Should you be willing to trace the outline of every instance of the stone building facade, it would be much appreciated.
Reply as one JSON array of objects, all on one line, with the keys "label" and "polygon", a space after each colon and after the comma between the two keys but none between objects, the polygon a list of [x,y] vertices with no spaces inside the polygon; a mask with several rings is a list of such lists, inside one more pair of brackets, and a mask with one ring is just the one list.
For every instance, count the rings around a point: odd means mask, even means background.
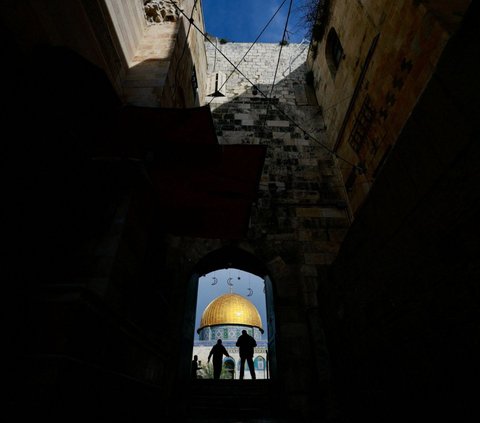
[{"label": "stone building facade", "polygon": [[132,2],[120,1],[105,1],[115,34],[119,34],[118,43],[126,62],[121,74],[122,96],[125,103],[139,106],[192,107],[201,105],[204,97],[206,64],[203,38],[197,30],[188,30],[190,25],[186,16],[191,17],[199,28],[204,29],[203,15],[201,9],[201,2],[186,0],[172,2],[151,0],[151,1],[136,0]]},{"label": "stone building facade", "polygon": [[461,21],[470,1],[466,0],[442,3],[427,1],[365,1],[332,0],[322,3],[323,7],[313,37],[309,57],[309,67],[313,72],[315,89],[319,103],[328,122],[326,130],[327,143],[341,156],[347,159],[356,167],[342,167],[342,173],[352,211],[356,213],[363,202],[418,100],[432,76],[447,42]]},{"label": "stone building facade", "polygon": [[471,281],[478,280],[477,246],[472,241],[472,232],[479,236],[472,213],[478,213],[479,189],[474,185],[478,156],[478,126],[474,117],[478,112],[479,83],[474,76],[479,67],[478,27],[479,5],[468,1],[396,1],[327,1],[323,36],[312,44],[310,60],[314,75],[317,96],[325,115],[328,142],[342,155],[361,165],[364,170],[353,173],[352,166],[342,171],[355,219],[318,295],[340,401],[346,421],[360,421],[365,418],[377,421],[470,421],[478,418],[473,391],[467,388],[480,373],[477,361],[472,354],[478,355],[479,344],[471,337],[479,328],[478,295],[473,293]]}]

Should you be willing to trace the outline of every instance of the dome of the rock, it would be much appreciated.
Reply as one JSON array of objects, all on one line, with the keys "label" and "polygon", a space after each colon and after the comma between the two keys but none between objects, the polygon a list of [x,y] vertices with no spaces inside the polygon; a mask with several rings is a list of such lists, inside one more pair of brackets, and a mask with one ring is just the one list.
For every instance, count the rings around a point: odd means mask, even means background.
[{"label": "dome of the rock", "polygon": [[247,299],[240,295],[232,293],[228,293],[220,296],[213,300],[205,309],[202,315],[198,331],[208,326],[233,325],[237,325],[255,327],[259,329],[263,333],[262,323],[260,315],[254,304]]}]

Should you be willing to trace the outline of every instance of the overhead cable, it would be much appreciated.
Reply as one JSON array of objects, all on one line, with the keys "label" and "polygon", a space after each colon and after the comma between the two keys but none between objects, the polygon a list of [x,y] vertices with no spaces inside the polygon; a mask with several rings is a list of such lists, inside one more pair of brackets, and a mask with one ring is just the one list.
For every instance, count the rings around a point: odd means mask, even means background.
[{"label": "overhead cable", "polygon": [[[289,7],[287,15],[284,29],[282,37],[282,39],[280,42],[280,47],[277,61],[270,91],[269,97],[271,98],[273,93],[274,88],[279,65],[280,63],[282,50],[284,45],[286,42],[285,36],[286,36],[289,18],[290,16],[292,4],[293,0],[290,0]],[[264,125],[265,126],[267,122],[270,103],[270,101],[267,105],[265,116]]]},{"label": "overhead cable", "polygon": [[[283,6],[287,0],[283,0],[283,1],[277,9],[273,15],[261,31],[254,41],[233,70],[225,80],[222,84],[218,90],[220,91],[229,79],[235,72],[237,67],[241,64],[250,51],[254,46],[273,20]],[[212,97],[208,104],[210,105],[213,100],[216,97]]]},{"label": "overhead cable", "polygon": [[[272,103],[275,108],[288,120],[295,126],[302,131],[305,135],[309,136],[312,140],[323,148],[338,159],[352,166],[357,169],[361,170],[359,167],[348,160],[340,156],[334,151],[309,133],[284,111],[277,105],[279,104]],[[266,99],[270,101],[269,97],[258,87],[242,72],[238,68],[207,36],[193,21],[191,23],[194,28],[201,33],[206,40],[212,45],[229,64],[233,66],[236,71],[253,87]],[[168,1],[188,19],[188,16],[171,0]]]},{"label": "overhead cable", "polygon": [[270,92],[270,97],[272,95],[277,74],[282,52],[283,47],[286,42],[285,36],[286,36],[289,18],[290,16],[292,4],[293,0],[290,0],[289,7],[287,15],[284,29],[281,42],[280,43],[280,48],[276,66],[273,80],[272,85]]}]

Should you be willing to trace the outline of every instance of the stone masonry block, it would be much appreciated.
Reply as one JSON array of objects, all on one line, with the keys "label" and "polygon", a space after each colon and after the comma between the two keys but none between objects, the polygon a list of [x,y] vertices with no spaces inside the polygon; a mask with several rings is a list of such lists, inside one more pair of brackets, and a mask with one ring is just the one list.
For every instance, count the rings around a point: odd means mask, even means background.
[{"label": "stone masonry block", "polygon": [[289,127],[290,123],[289,121],[284,121],[278,120],[280,121],[271,120],[267,120],[267,126],[276,127]]},{"label": "stone masonry block", "polygon": [[315,265],[311,265],[303,264],[300,269],[300,274],[301,272],[302,276],[312,277],[316,277],[318,275],[317,270]]},{"label": "stone masonry block", "polygon": [[298,208],[297,207],[296,212],[297,217],[312,218],[319,218],[323,217],[322,210],[323,209],[317,208]]},{"label": "stone masonry block", "polygon": [[328,264],[329,262],[329,256],[325,254],[317,253],[308,253],[304,255],[305,260],[305,264],[310,265],[321,265]]}]

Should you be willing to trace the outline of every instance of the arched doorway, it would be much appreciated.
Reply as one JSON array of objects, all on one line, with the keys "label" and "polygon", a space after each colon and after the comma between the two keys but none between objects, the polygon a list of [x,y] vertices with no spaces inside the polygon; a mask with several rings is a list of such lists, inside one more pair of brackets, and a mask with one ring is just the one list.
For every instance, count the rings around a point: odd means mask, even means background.
[{"label": "arched doorway", "polygon": [[[244,330],[255,342],[254,355],[263,357],[266,361],[268,354],[268,334],[264,279],[250,273],[234,268],[219,269],[199,277],[195,325],[193,352],[203,363],[207,363],[209,354],[213,346],[220,340],[230,357],[236,361],[240,361],[239,348],[235,345]],[[202,376],[213,374],[213,369],[207,369],[200,370],[201,378],[209,378]],[[266,373],[260,370],[257,375],[257,379],[266,379]],[[241,375],[237,372],[234,378],[238,379]],[[204,366],[211,366],[211,364],[204,364]],[[246,378],[250,378],[249,372]]]},{"label": "arched doorway", "polygon": [[232,358],[226,358],[224,361],[224,367],[230,379],[235,379],[235,360]]},{"label": "arched doorway", "polygon": [[[265,321],[266,343],[265,365],[267,378],[276,378],[276,335],[274,305],[274,291],[271,279],[264,264],[252,254],[238,247],[224,247],[208,254],[197,263],[191,276],[185,306],[185,312],[181,359],[181,367],[180,374],[182,378],[188,379],[189,371],[189,366],[193,352],[195,330],[198,329],[196,320],[197,296],[200,278],[204,277],[216,271],[232,269],[232,277],[238,277],[235,272],[239,271],[249,273],[261,279],[265,298]],[[245,284],[243,288],[249,288]]]}]

